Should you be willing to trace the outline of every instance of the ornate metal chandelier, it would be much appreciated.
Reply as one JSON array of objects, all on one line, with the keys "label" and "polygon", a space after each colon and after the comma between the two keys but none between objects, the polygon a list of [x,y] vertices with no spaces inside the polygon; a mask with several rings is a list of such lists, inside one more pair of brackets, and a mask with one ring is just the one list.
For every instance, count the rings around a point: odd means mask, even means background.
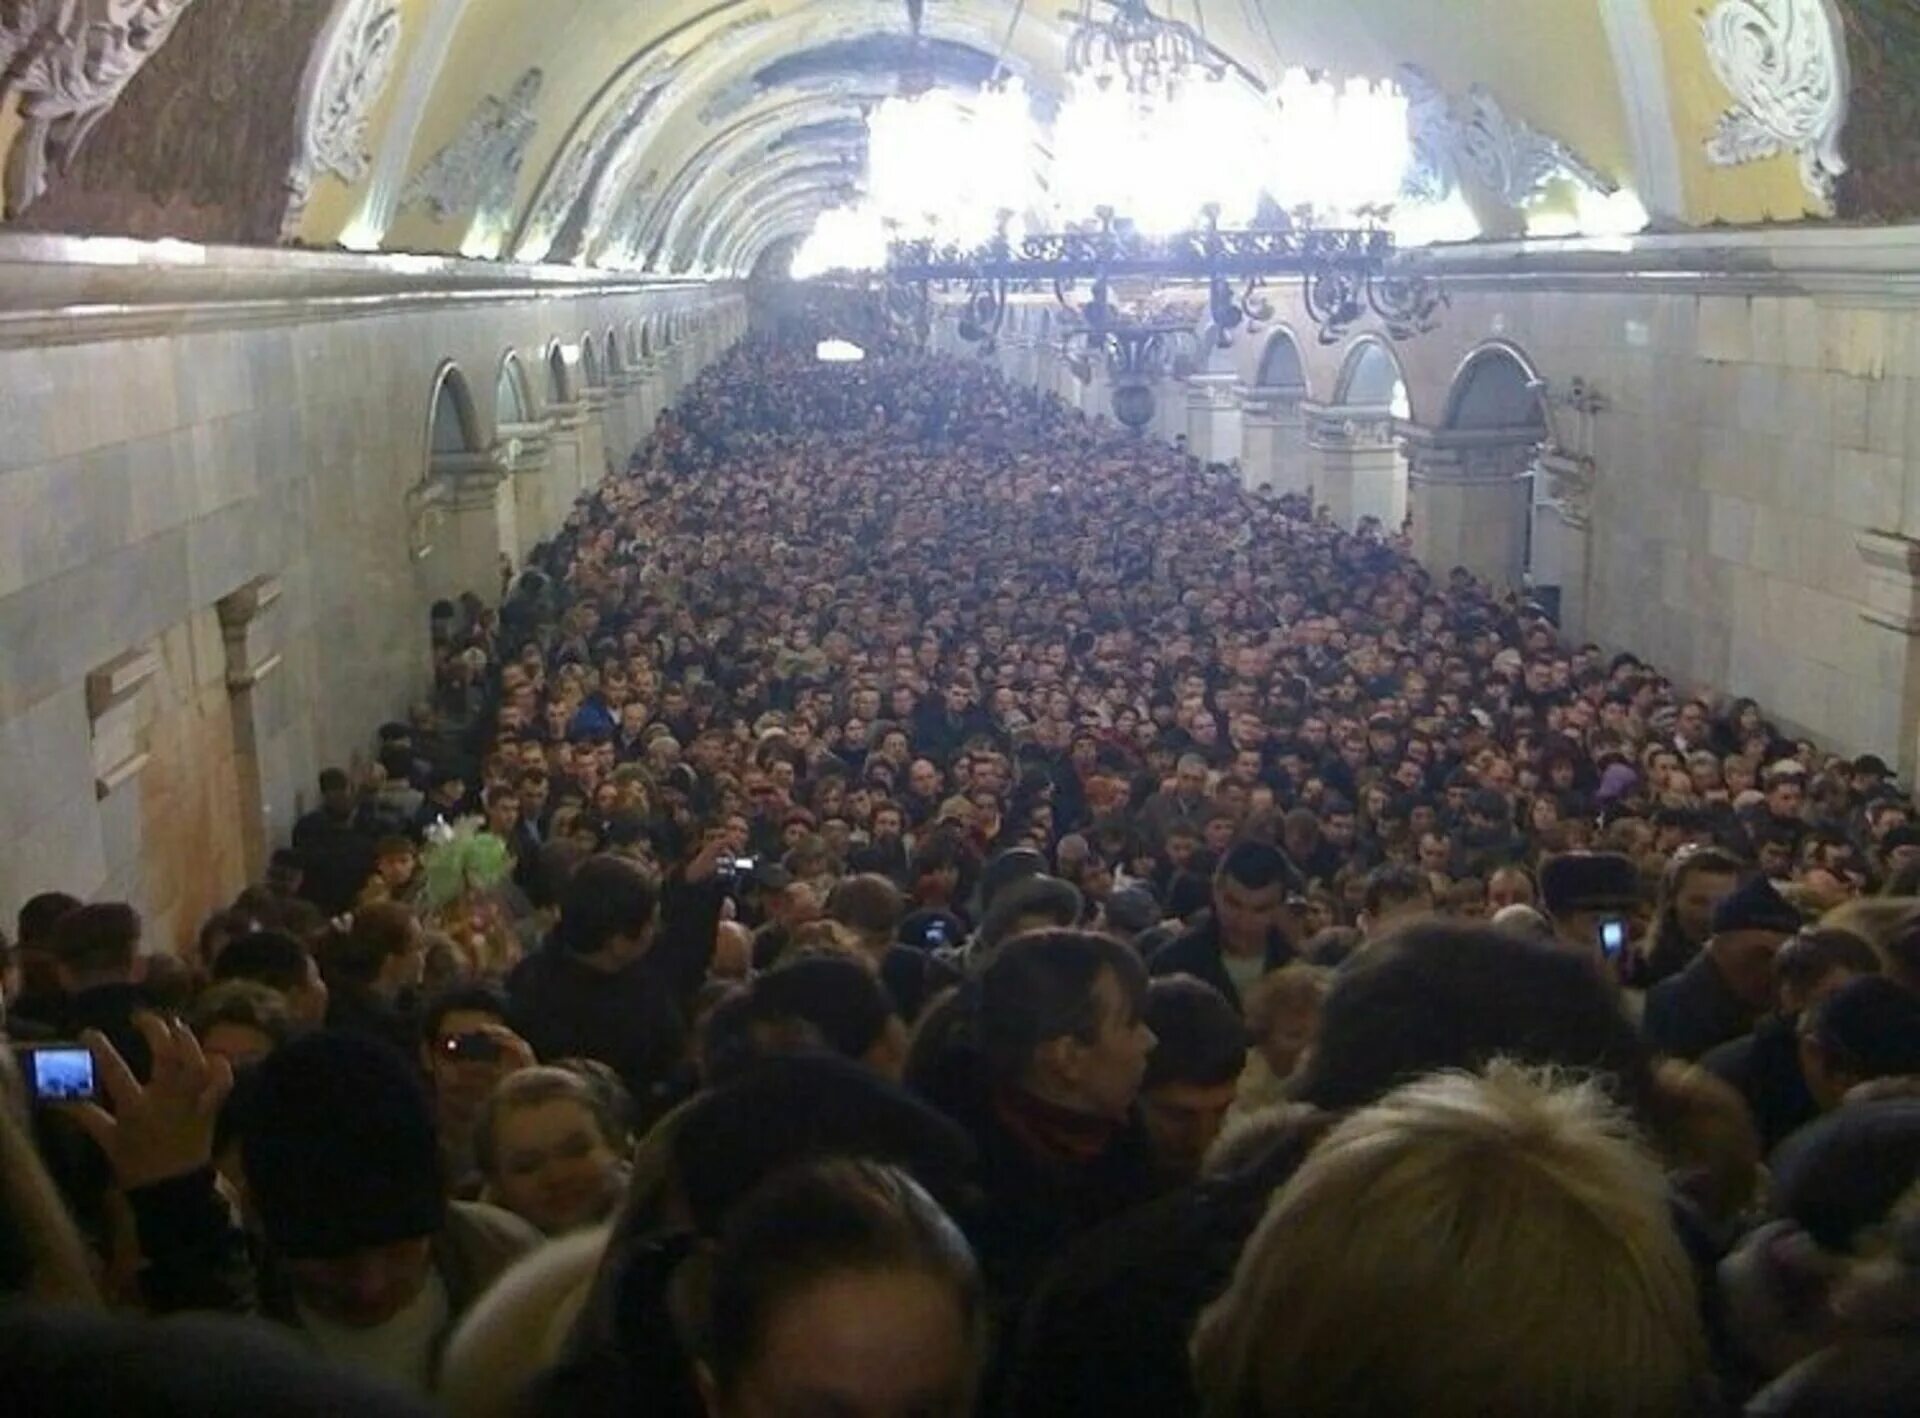
[{"label": "ornate metal chandelier", "polygon": [[[1005,231],[984,246],[968,250],[924,240],[891,245],[887,271],[898,309],[922,311],[915,323],[924,329],[935,292],[961,294],[958,333],[985,356],[993,353],[1014,295],[1048,290],[1067,315],[1062,353],[1083,383],[1091,379],[1093,361],[1101,360],[1115,387],[1115,413],[1128,426],[1143,427],[1153,416],[1152,400],[1131,392],[1204,361],[1206,341],[1225,349],[1241,331],[1257,333],[1274,313],[1263,292],[1274,281],[1294,279],[1322,344],[1338,343],[1365,317],[1376,318],[1393,339],[1407,339],[1434,330],[1449,298],[1436,280],[1415,268],[1395,268],[1392,236],[1382,228],[1222,230],[1210,208],[1203,227],[1163,239],[1142,234],[1104,209],[1097,229],[1010,239]],[[1205,288],[1205,322],[1128,311],[1115,296],[1115,283],[1129,278]],[[1084,301],[1076,294],[1083,283],[1090,292]]]},{"label": "ornate metal chandelier", "polygon": [[[1273,93],[1210,44],[1203,29],[1155,14],[1146,0],[1081,0],[1064,55],[1069,82],[1046,143],[1040,143],[1023,89],[995,81],[975,95],[894,100],[870,118],[870,189],[859,210],[820,224],[794,269],[815,272],[884,268],[883,307],[901,337],[930,330],[935,293],[959,299],[959,334],[983,353],[993,352],[1013,296],[1050,290],[1067,315],[1060,353],[1085,382],[1099,363],[1115,385],[1115,413],[1136,429],[1152,419],[1152,385],[1167,374],[1179,375],[1274,317],[1266,291],[1279,282],[1298,281],[1299,302],[1324,344],[1339,342],[1363,319],[1374,319],[1396,340],[1433,330],[1448,298],[1419,265],[1399,255],[1385,223],[1411,162],[1406,98],[1397,88],[1290,71]],[[1124,294],[1131,283],[1204,293],[1184,317]],[[1029,164],[1043,151],[1050,166],[1044,185]]]},{"label": "ornate metal chandelier", "polygon": [[1094,0],[1084,0],[1066,49],[1066,67],[1069,75],[1091,75],[1104,81],[1118,82],[1130,93],[1151,93],[1196,73],[1217,77],[1227,68],[1215,50],[1192,25],[1153,15],[1145,0],[1104,0],[1115,9],[1110,18],[1095,19]]}]

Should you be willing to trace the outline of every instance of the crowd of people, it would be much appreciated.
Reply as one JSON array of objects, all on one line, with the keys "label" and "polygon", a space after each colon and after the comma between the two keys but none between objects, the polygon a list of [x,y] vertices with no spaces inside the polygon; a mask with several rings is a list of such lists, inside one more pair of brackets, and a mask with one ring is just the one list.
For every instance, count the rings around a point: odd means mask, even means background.
[{"label": "crowd of people", "polygon": [[507,584],[435,607],[433,695],[379,731],[366,764],[331,770],[268,872],[187,942],[147,942],[131,907],[47,892],[22,909],[4,980],[14,1059],[0,1122],[0,1365],[29,1412],[537,1415],[1493,1415],[1896,1414],[1920,1408],[1920,829],[1886,764],[1783,736],[1752,701],[1716,702],[1629,655],[1567,644],[1538,606],[1413,559],[1394,528],[1356,530],[1002,380],[983,365],[892,348],[861,364],[817,363],[810,339],[759,337],[725,355]]}]

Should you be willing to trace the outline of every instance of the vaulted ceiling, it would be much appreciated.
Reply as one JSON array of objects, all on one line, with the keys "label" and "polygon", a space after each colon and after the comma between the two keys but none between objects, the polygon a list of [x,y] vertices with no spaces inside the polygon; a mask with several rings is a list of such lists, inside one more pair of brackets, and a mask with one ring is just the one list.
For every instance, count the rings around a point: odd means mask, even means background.
[{"label": "vaulted ceiling", "polygon": [[[963,88],[977,86],[1003,60],[1046,108],[1063,87],[1064,0],[913,0],[924,43],[914,45],[908,4],[893,0],[113,0],[76,20],[48,0],[0,6],[0,58],[12,58],[0,120],[10,221],[30,228],[571,262],[694,276],[737,274],[856,189],[864,150],[863,111],[899,87],[904,67]],[[1426,111],[1487,231],[1515,233],[1565,195],[1553,178],[1572,171],[1627,188],[1666,226],[1785,221],[1846,212],[1847,188],[1835,189],[1853,70],[1877,72],[1893,0],[1155,0],[1155,9],[1192,22],[1255,83],[1272,84],[1291,65],[1385,79],[1417,64],[1438,102]]]}]

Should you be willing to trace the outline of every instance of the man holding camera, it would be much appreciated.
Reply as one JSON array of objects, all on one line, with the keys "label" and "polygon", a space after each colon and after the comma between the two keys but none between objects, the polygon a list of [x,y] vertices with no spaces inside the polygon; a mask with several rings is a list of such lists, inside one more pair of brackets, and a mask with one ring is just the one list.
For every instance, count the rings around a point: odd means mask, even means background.
[{"label": "man holding camera", "polygon": [[490,984],[476,983],[457,986],[434,999],[423,1016],[421,1063],[430,1085],[443,1172],[453,1195],[472,1195],[477,1184],[473,1147],[475,1121],[486,1100],[503,1078],[538,1063],[529,1044],[507,1025],[510,1006],[504,993]]}]

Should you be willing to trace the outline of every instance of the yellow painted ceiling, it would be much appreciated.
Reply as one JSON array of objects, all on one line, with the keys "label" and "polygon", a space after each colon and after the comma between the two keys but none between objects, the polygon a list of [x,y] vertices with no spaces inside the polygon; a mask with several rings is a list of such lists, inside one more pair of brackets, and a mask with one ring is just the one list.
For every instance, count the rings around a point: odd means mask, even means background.
[{"label": "yellow painted ceiling", "polygon": [[[858,134],[848,126],[896,81],[890,72],[811,70],[794,82],[762,87],[754,77],[775,60],[800,65],[824,46],[909,31],[903,0],[401,0],[406,30],[401,68],[372,111],[369,133],[377,157],[367,178],[352,187],[329,175],[318,183],[298,237],[308,244],[560,259],[696,273],[742,270],[767,242],[803,230],[821,207],[839,200],[859,159]],[[1800,219],[1813,206],[1790,154],[1725,169],[1707,165],[1702,143],[1730,99],[1707,61],[1696,5],[1675,0],[1156,0],[1155,11],[1202,24],[1211,42],[1264,83],[1295,65],[1386,78],[1405,62],[1420,64],[1452,95],[1483,84],[1506,113],[1561,141],[1614,181],[1642,191],[1647,143],[1668,144],[1666,168],[1679,179],[1663,217],[1677,224]],[[509,206],[486,221],[458,210],[439,220],[423,202],[399,203],[395,189],[443,154],[473,147],[476,124],[533,69],[540,78]],[[925,35],[992,57],[1012,35],[1006,61],[1043,100],[1061,85],[1065,0],[924,0]],[[1641,8],[1657,49],[1637,72],[1657,76],[1670,131],[1637,134],[1629,113],[1646,99],[1616,65],[1605,12]]]}]

